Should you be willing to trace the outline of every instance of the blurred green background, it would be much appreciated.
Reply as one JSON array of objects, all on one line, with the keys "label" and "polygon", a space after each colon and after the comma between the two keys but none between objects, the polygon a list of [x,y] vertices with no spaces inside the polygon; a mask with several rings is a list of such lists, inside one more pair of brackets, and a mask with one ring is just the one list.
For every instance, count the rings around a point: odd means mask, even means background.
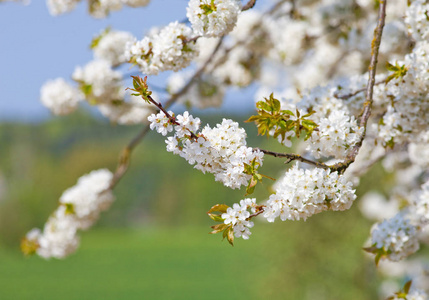
[{"label": "blurred green background", "polygon": [[[120,150],[141,128],[110,125],[81,112],[68,117],[56,118],[37,124],[0,124],[0,299],[267,299],[376,299],[378,281],[373,263],[364,257],[362,246],[368,236],[371,224],[361,216],[356,204],[347,212],[326,212],[312,217],[305,222],[277,221],[273,224],[256,220],[250,240],[237,239],[233,248],[218,235],[209,235],[210,226],[214,224],[206,215],[207,210],[216,203],[232,204],[243,198],[244,190],[230,190],[214,180],[211,174],[203,175],[179,157],[166,152],[163,138],[151,132],[133,154],[130,169],[115,190],[117,199],[109,211],[105,212],[95,227],[81,234],[81,246],[77,252],[64,260],[44,260],[37,257],[23,257],[19,251],[20,239],[33,227],[43,228],[44,222],[57,206],[57,202],[62,192],[76,183],[77,178],[95,169],[104,168],[114,170]],[[253,125],[241,123],[248,131],[248,144],[282,151],[276,143],[257,135]],[[281,159],[266,158],[261,173],[278,178],[285,167]],[[360,184],[358,195],[364,190],[380,187],[379,175],[376,167]],[[271,182],[264,180],[264,184],[257,187],[254,196],[261,202],[268,197]],[[213,124],[222,118],[218,116],[202,116],[203,122]],[[233,116],[237,120],[245,120],[246,116]]]}]

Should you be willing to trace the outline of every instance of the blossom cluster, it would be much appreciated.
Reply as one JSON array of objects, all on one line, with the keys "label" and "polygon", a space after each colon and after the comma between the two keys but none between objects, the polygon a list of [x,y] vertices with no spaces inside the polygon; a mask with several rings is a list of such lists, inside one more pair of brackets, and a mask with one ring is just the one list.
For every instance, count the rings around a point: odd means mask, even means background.
[{"label": "blossom cluster", "polygon": [[109,30],[106,33],[102,34],[96,38],[93,42],[92,49],[93,49],[95,58],[99,60],[103,60],[107,62],[112,66],[117,66],[127,61],[125,54],[126,45],[134,40],[133,35],[127,32],[123,31],[113,31]]},{"label": "blossom cluster", "polygon": [[352,183],[347,181],[344,177],[339,175],[338,172],[333,172],[319,168],[309,169],[302,169],[296,165],[288,170],[283,177],[275,185],[276,192],[269,197],[263,216],[270,222],[274,222],[278,216],[282,221],[289,220],[295,220],[306,219],[311,216],[326,210],[341,211],[349,209],[356,198],[355,192],[352,188]]},{"label": "blossom cluster", "polygon": [[100,169],[83,176],[78,181],[76,185],[66,190],[59,199],[60,205],[54,213],[49,218],[44,227],[43,231],[36,229],[31,230],[27,235],[23,243],[23,247],[31,248],[25,250],[29,253],[36,253],[42,257],[47,258],[63,258],[74,252],[79,245],[79,238],[77,234],[77,230],[85,230],[92,226],[98,219],[100,212],[108,209],[114,200],[114,196],[109,188],[110,183],[113,177],[112,173],[106,169]]},{"label": "blossom cluster", "polygon": [[339,111],[334,111],[326,118],[322,118],[318,123],[318,131],[313,131],[307,148],[317,159],[322,155],[326,157],[332,156],[338,159],[344,159],[348,156],[349,149],[359,141],[363,132],[364,127],[358,127],[355,117],[347,114],[343,111],[337,110]]},{"label": "blossom cluster", "polygon": [[397,68],[404,70],[390,81],[384,89],[376,90],[375,96],[375,100],[387,106],[387,110],[379,123],[373,126],[378,132],[379,139],[383,144],[391,146],[397,143],[410,142],[421,142],[419,133],[428,131],[427,115],[429,111],[429,99],[428,95],[429,87],[429,42],[423,41],[418,43],[411,53],[405,56],[404,61],[396,62]]},{"label": "blossom cluster", "polygon": [[307,144],[307,149],[314,157],[318,158],[322,156],[327,157],[333,157],[337,159],[345,159],[353,147],[360,139],[364,129],[363,127],[358,125],[356,118],[351,113],[347,105],[342,101],[336,97],[337,87],[329,85],[328,86],[313,88],[302,100],[297,107],[302,107],[307,109],[311,107],[315,112],[311,117],[314,122],[318,124],[318,130],[313,132]]},{"label": "blossom cluster", "polygon": [[141,40],[127,43],[125,54],[127,60],[131,63],[138,65],[143,73],[149,75],[155,75],[162,71],[171,70],[176,71],[188,66],[193,58],[198,54],[198,50],[194,41],[190,40],[193,38],[193,31],[185,25],[176,21],[171,23],[157,32],[145,37]]},{"label": "blossom cluster", "polygon": [[[98,1],[88,1],[89,11],[92,16],[96,18],[104,18],[109,15],[110,11],[116,11],[121,10],[124,5],[132,7],[136,7],[145,6],[149,4],[150,0],[102,0]],[[81,0],[47,0],[47,4],[50,14],[55,16],[63,14],[72,11]]]},{"label": "blossom cluster", "polygon": [[56,115],[64,115],[69,114],[76,110],[80,101],[84,99],[91,105],[95,105],[103,115],[113,122],[120,124],[127,125],[143,123],[147,121],[147,116],[152,112],[152,108],[141,99],[125,92],[125,88],[122,82],[122,73],[113,68],[125,62],[125,47],[127,43],[133,40],[132,34],[122,31],[106,30],[94,39],[91,46],[94,52],[95,59],[82,67],[78,65],[72,75],[72,79],[77,83],[78,87],[75,87],[68,83],[62,78],[49,81],[41,88],[41,102]]},{"label": "blossom cluster", "polygon": [[402,213],[398,213],[393,217],[382,222],[374,225],[371,231],[371,242],[375,248],[383,250],[383,257],[392,261],[398,261],[416,252],[419,248],[419,244],[416,236],[417,230],[415,226],[411,224],[411,221]]},{"label": "blossom cluster", "polygon": [[418,218],[417,222],[423,226],[429,224],[429,180],[422,185],[420,190],[414,195],[414,200],[412,204],[412,207],[414,215]]},{"label": "blossom cluster", "polygon": [[225,186],[235,189],[247,184],[252,175],[244,173],[245,169],[245,165],[255,164],[261,167],[263,160],[263,153],[246,146],[246,134],[245,130],[239,127],[238,123],[227,119],[223,119],[222,123],[213,128],[206,126],[198,134],[197,131],[200,126],[200,118],[194,118],[187,112],[176,117],[178,125],[174,125],[168,117],[161,111],[158,115],[152,114],[148,119],[151,123],[150,127],[165,136],[174,129],[175,133],[173,137],[168,137],[166,141],[167,145],[167,151],[172,152],[181,156],[197,169],[204,173],[207,172],[214,174],[216,181],[221,181]]},{"label": "blossom cluster", "polygon": [[202,36],[211,37],[218,37],[229,33],[234,27],[237,20],[237,17],[241,10],[240,1],[236,0],[190,0],[187,9],[187,16],[195,33]]},{"label": "blossom cluster", "polygon": [[85,94],[89,102],[94,104],[105,103],[111,103],[111,102],[123,99],[125,91],[122,86],[122,74],[119,72],[112,69],[108,62],[101,60],[93,60],[83,67],[78,66],[72,74],[72,79],[79,83],[81,89]]},{"label": "blossom cluster", "polygon": [[424,0],[413,0],[410,4],[406,11],[405,18],[405,22],[408,28],[409,32],[416,41],[420,41],[425,40],[429,37],[429,21],[427,16],[429,12],[429,3]]},{"label": "blossom cluster", "polygon": [[48,81],[42,86],[41,91],[41,100],[42,104],[48,108],[56,115],[64,115],[69,114],[76,110],[78,106],[78,103],[82,100],[84,96],[79,90],[68,83],[62,78],[57,78],[57,79]]},{"label": "blossom cluster", "polygon": [[221,215],[222,219],[224,219],[224,224],[233,226],[233,229],[235,237],[241,237],[248,240],[251,233],[249,229],[253,227],[254,223],[249,220],[252,212],[252,214],[256,212],[256,198],[246,198],[241,200],[239,204],[235,203],[232,207],[228,207],[226,212]]}]

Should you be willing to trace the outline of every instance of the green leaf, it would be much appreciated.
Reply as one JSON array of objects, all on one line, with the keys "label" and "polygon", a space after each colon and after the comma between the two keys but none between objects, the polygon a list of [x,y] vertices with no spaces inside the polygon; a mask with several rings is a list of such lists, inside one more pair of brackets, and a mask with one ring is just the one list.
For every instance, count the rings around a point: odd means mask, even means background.
[{"label": "green leaf", "polygon": [[86,96],[90,95],[92,91],[92,85],[87,84],[83,84],[82,86],[81,84],[81,90],[84,94]]},{"label": "green leaf", "polygon": [[229,227],[230,226],[231,226],[230,224],[226,224],[222,223],[223,224],[218,224],[210,227],[214,230],[208,234],[215,234],[223,231]]},{"label": "green leaf", "polygon": [[406,282],[403,288],[403,291],[407,294],[408,294],[412,283],[412,280],[409,280],[411,281]]},{"label": "green leaf", "polygon": [[308,129],[312,130],[317,127],[317,124],[314,122],[310,120],[302,120],[302,126],[303,126]]},{"label": "green leaf", "polygon": [[21,241],[20,248],[23,254],[26,256],[34,255],[39,247],[37,240],[31,240],[24,237]]},{"label": "green leaf", "polygon": [[252,177],[249,181],[249,183],[246,189],[246,192],[245,196],[249,195],[253,193],[257,184],[257,180],[256,180],[253,175]]},{"label": "green leaf", "polygon": [[65,208],[65,214],[70,214],[74,215],[75,213],[74,205],[71,203],[66,203],[64,204]]},{"label": "green leaf", "polygon": [[100,34],[92,39],[90,46],[90,49],[93,49],[98,46],[98,45],[102,38],[108,34],[111,30],[111,27],[109,26]]},{"label": "green leaf", "polygon": [[211,219],[217,222],[224,222],[224,219],[220,216],[222,215],[212,214],[210,213],[208,214]]},{"label": "green leaf", "polygon": [[375,265],[378,266],[380,260],[383,254],[380,252],[378,252],[375,257]]},{"label": "green leaf", "polygon": [[227,233],[227,239],[229,243],[233,246],[234,246],[234,233],[232,225],[229,229],[225,230]]},{"label": "green leaf", "polygon": [[286,115],[295,116],[293,112],[289,110],[281,110],[281,113]]},{"label": "green leaf", "polygon": [[227,226],[223,232],[222,236],[223,234],[223,238],[224,240],[227,236],[228,234],[227,230],[228,232],[229,227],[232,227],[232,225],[230,224],[228,225]]},{"label": "green leaf", "polygon": [[279,100],[273,98],[273,111],[278,112],[280,111],[281,105]]},{"label": "green leaf", "polygon": [[386,68],[388,71],[392,71],[393,72],[397,71],[397,68],[389,62],[386,63]]},{"label": "green leaf", "polygon": [[228,208],[230,207],[225,204],[217,204],[213,206],[208,212],[208,214],[213,213],[211,212],[215,212],[226,213],[227,212],[227,208]]},{"label": "green leaf", "polygon": [[276,179],[268,176],[267,175],[259,174],[257,174],[263,177],[271,180],[276,181]]}]

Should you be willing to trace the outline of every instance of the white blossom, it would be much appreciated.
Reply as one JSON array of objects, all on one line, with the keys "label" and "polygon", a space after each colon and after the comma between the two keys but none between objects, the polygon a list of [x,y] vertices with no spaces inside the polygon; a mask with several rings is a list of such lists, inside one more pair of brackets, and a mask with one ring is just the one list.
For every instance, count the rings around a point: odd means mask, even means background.
[{"label": "white blossom", "polygon": [[242,200],[238,203],[233,204],[233,206],[227,208],[227,212],[222,214],[221,216],[224,220],[224,224],[231,224],[233,227],[235,237],[241,237],[247,240],[251,234],[249,228],[252,228],[255,224],[249,220],[250,214],[254,212],[256,204],[256,198],[247,198]]},{"label": "white blossom", "polygon": [[83,176],[78,181],[76,185],[66,190],[60,198],[60,205],[45,224],[43,232],[35,228],[27,234],[26,239],[37,244],[36,251],[39,256],[46,258],[63,258],[76,251],[79,244],[79,237],[76,231],[88,229],[98,218],[100,212],[108,209],[114,198],[109,186],[114,174],[106,169],[100,169]]},{"label": "white blossom", "polygon": [[318,168],[303,170],[296,165],[285,173],[284,177],[277,181],[275,188],[276,192],[270,196],[263,216],[271,223],[279,216],[282,221],[289,220],[295,220],[306,219],[311,216],[326,210],[340,211],[349,209],[356,197],[355,192],[352,188],[351,182],[348,182],[336,172],[331,171]]},{"label": "white blossom", "polygon": [[56,16],[62,14],[67,13],[71,11],[75,8],[76,4],[80,2],[80,0],[47,0],[47,4],[50,14]]},{"label": "white blossom", "polygon": [[125,48],[126,44],[133,41],[133,37],[130,33],[121,31],[111,31],[102,36],[93,49],[95,57],[100,60],[104,60],[110,63],[110,65],[114,66],[118,65],[127,61],[125,54]]},{"label": "white blossom", "polygon": [[125,54],[127,60],[138,65],[143,73],[149,75],[155,75],[163,71],[170,70],[177,71],[188,66],[193,58],[199,53],[195,45],[195,41],[186,40],[193,38],[191,29],[185,25],[176,21],[163,28],[157,33],[147,36],[141,40],[127,43]]},{"label": "white blossom", "polygon": [[428,18],[429,8],[429,3],[424,0],[413,0],[410,4],[406,11],[405,18],[405,22],[408,27],[408,30],[415,40],[419,41],[422,40],[426,40],[429,36],[429,22]]},{"label": "white blossom", "polygon": [[62,78],[57,78],[57,79],[48,81],[42,86],[41,90],[41,94],[40,98],[43,105],[50,109],[55,115],[65,115],[71,113],[77,109],[79,101],[82,101],[83,95],[78,90],[69,84]]},{"label": "white blossom", "polygon": [[123,6],[122,0],[98,0],[96,1],[91,1],[90,4],[90,9],[89,9],[92,16],[96,18],[104,18],[108,16],[111,11],[118,11],[122,9],[122,4]]},{"label": "white blossom", "polygon": [[[200,126],[200,118],[193,118],[187,111],[182,115],[178,115],[176,120],[180,125],[175,125],[175,136],[167,139],[167,150],[178,154],[203,173],[208,172],[214,174],[216,181],[221,181],[225,186],[235,189],[247,184],[251,177],[251,175],[244,173],[245,169],[245,164],[251,165],[253,160],[257,167],[262,165],[263,153],[246,146],[246,134],[244,129],[240,128],[237,123],[227,119],[223,119],[222,123],[213,128],[208,126],[204,127],[200,133],[197,132]],[[155,129],[164,136],[173,130],[171,123],[161,111],[158,115],[153,114],[149,118],[151,130]]]},{"label": "white blossom", "polygon": [[234,27],[237,21],[238,14],[240,13],[240,1],[236,0],[190,0],[187,9],[187,16],[191,24],[193,29],[196,34],[208,37],[222,36],[230,32]]},{"label": "white blossom", "polygon": [[416,236],[417,230],[405,216],[403,213],[397,213],[394,217],[374,225],[371,231],[371,242],[377,249],[383,249],[386,253],[386,257],[381,257],[393,261],[398,261],[416,252],[419,248],[419,244]]},{"label": "white blossom", "polygon": [[94,171],[78,179],[78,181],[76,185],[66,190],[59,199],[60,203],[64,205],[71,205],[72,213],[77,219],[80,222],[84,223],[77,228],[86,229],[88,219],[90,224],[94,219],[98,219],[98,214],[103,211],[109,208],[114,199],[112,192],[108,188],[113,177],[112,173],[106,169],[99,169],[101,170]]},{"label": "white blossom", "polygon": [[122,74],[119,72],[112,69],[108,62],[101,60],[93,60],[83,67],[77,67],[73,73],[72,78],[80,84],[81,88],[90,104],[111,103],[112,101],[123,100],[125,92],[121,82],[122,80]]},{"label": "white blossom", "polygon": [[[166,136],[169,132],[173,131],[173,126],[170,121],[168,117],[162,112],[157,113],[159,114],[151,114],[148,118],[149,123],[150,121],[150,128],[151,130],[156,129],[158,133],[160,133],[164,136]],[[169,111],[168,113],[172,116],[174,116],[173,112]]]}]

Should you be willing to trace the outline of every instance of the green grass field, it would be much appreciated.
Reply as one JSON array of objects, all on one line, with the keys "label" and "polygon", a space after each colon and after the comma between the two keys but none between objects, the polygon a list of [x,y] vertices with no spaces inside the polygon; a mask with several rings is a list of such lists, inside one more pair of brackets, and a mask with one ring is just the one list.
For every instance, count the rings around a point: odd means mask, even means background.
[{"label": "green grass field", "polygon": [[257,224],[249,241],[238,240],[233,248],[218,236],[208,235],[205,227],[173,229],[142,229],[136,230],[107,228],[94,230],[83,234],[81,247],[77,253],[64,260],[44,260],[37,257],[26,258],[14,251],[3,249],[0,253],[0,300],[29,299],[35,300],[62,299],[237,299],[375,299],[374,266],[365,260],[360,249],[360,244],[365,232],[361,230],[352,230],[353,234],[346,233],[354,226],[345,222],[347,217],[331,218],[340,223],[326,222],[328,218],[315,218],[314,222],[298,223],[284,222],[276,224]]}]

